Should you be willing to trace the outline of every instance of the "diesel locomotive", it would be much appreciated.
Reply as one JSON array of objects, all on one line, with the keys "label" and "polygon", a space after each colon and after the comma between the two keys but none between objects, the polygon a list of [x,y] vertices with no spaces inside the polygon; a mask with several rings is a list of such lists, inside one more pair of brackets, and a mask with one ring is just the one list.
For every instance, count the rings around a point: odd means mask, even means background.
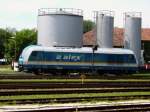
[{"label": "diesel locomotive", "polygon": [[89,72],[108,73],[133,73],[137,71],[138,67],[136,57],[133,51],[127,49],[115,48],[99,48],[95,49],[86,47],[79,48],[63,47],[45,47],[36,45],[33,45],[26,47],[22,52],[19,58],[19,69],[22,71],[38,73],[41,72],[58,73],[58,72],[62,73],[81,72]]}]

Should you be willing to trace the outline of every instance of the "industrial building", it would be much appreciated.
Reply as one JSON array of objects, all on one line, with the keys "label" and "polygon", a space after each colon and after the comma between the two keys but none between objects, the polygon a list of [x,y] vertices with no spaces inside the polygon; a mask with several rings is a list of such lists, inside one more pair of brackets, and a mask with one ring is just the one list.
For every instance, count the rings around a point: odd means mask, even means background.
[{"label": "industrial building", "polygon": [[[124,44],[124,29],[122,28],[116,27],[114,28],[113,39],[113,46],[117,48],[123,48]],[[141,39],[141,48],[142,50],[146,50],[147,51],[149,48],[150,50],[150,47],[146,46],[147,45],[149,45],[150,46],[150,28],[142,28],[141,31],[141,36],[142,34]],[[83,46],[91,46],[95,45],[96,41],[95,29],[94,29],[90,31],[85,33],[83,36]],[[150,52],[146,52],[144,54],[144,58],[146,61],[146,63],[149,59],[150,61]]]},{"label": "industrial building", "polygon": [[94,15],[96,16],[93,18],[97,19],[95,20],[96,22],[96,45],[98,45],[98,47],[103,48],[113,48],[112,42],[114,22],[114,12],[110,11],[97,11],[97,13],[96,11]]},{"label": "industrial building", "polygon": [[83,11],[79,9],[74,9],[60,8],[43,8],[38,10],[38,24],[37,22],[38,29],[38,40],[37,44],[39,45],[51,47],[82,47],[82,43],[83,27]]}]

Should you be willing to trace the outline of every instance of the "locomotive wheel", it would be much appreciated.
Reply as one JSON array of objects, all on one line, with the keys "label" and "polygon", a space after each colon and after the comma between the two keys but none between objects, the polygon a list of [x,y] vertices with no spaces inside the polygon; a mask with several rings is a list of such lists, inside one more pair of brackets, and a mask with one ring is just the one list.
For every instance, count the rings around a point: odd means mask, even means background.
[{"label": "locomotive wheel", "polygon": [[38,70],[35,70],[32,72],[36,75],[41,75],[41,69],[36,69]]}]

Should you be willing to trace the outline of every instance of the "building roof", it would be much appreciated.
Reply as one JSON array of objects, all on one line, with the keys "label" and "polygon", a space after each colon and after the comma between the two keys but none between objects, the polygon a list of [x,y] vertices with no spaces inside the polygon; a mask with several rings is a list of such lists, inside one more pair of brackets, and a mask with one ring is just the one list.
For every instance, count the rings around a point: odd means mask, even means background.
[{"label": "building roof", "polygon": [[[123,46],[124,30],[123,28],[114,28],[113,43],[114,46]],[[91,45],[95,45],[96,44],[95,31],[94,29],[88,32],[83,35],[83,45],[88,45],[86,46]],[[143,28],[142,31],[142,36],[141,40],[144,41],[150,41],[150,28]]]}]

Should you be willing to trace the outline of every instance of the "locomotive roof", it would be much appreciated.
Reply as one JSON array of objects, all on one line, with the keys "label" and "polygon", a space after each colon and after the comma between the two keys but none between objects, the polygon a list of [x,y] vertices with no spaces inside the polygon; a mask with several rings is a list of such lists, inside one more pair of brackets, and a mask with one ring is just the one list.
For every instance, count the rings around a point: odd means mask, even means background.
[{"label": "locomotive roof", "polygon": [[[31,45],[33,46],[29,46],[23,50],[27,50],[30,49],[32,51],[45,51],[60,52],[75,52],[82,53],[80,52],[85,53],[90,53],[94,51],[91,49],[93,48],[87,47],[78,48],[68,47],[46,47],[35,45]],[[97,53],[106,53],[110,54],[108,53],[113,54],[134,54],[133,51],[129,50],[130,49],[116,48],[99,48],[95,51],[93,52]]]},{"label": "locomotive roof", "polygon": [[129,50],[130,49],[118,48],[98,48],[97,52],[104,53],[118,54],[134,54],[133,51]]}]

